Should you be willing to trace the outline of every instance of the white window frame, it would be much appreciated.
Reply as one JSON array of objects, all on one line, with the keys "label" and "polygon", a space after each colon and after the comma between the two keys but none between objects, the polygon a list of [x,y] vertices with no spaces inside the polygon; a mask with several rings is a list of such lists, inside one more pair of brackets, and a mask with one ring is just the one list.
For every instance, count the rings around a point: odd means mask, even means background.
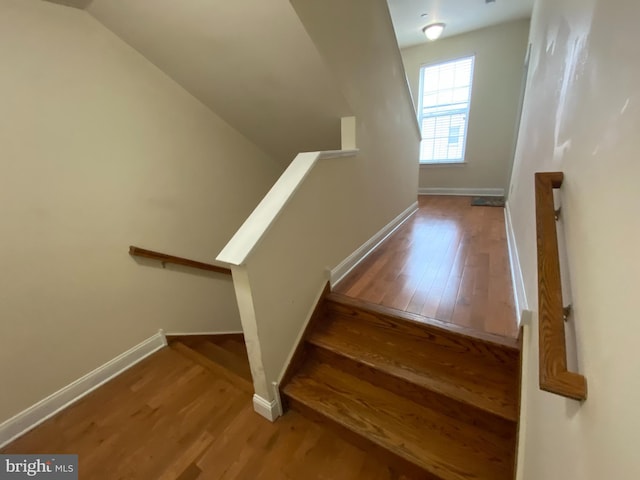
[{"label": "white window frame", "polygon": [[419,72],[419,96],[417,117],[420,130],[422,137],[423,131],[423,117],[431,117],[434,115],[424,115],[423,111],[424,91],[423,93],[424,71],[427,68],[458,62],[464,60],[471,59],[471,81],[469,85],[469,97],[467,102],[467,108],[461,111],[465,114],[465,124],[462,151],[460,158],[449,160],[422,160],[422,142],[425,140],[422,138],[420,144],[419,163],[422,165],[439,165],[443,166],[450,165],[457,165],[466,163],[466,150],[469,125],[469,114],[471,107],[471,102],[474,82],[475,62],[475,52],[458,58],[421,65]]}]

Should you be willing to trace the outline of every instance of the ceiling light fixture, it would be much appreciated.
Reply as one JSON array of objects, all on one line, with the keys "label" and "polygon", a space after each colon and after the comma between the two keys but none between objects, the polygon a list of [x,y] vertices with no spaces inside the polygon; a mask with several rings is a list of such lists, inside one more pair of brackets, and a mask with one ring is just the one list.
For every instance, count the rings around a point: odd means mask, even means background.
[{"label": "ceiling light fixture", "polygon": [[445,23],[434,23],[423,28],[423,32],[427,38],[429,40],[433,41],[438,39],[442,34],[445,27]]}]

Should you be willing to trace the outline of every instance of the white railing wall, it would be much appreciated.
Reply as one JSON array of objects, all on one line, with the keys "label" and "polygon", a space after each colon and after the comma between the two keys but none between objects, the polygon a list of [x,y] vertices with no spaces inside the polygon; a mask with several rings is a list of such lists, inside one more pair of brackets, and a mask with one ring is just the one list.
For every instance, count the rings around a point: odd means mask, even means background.
[{"label": "white railing wall", "polygon": [[292,5],[356,117],[342,120],[342,148],[359,151],[301,153],[217,258],[231,266],[246,341],[248,347],[255,387],[254,406],[262,415],[273,419],[278,413],[278,394],[272,383],[278,381],[328,278],[328,270],[333,269],[335,279],[349,270],[362,255],[415,208],[418,182],[418,153],[420,137],[414,110],[407,89],[406,79],[386,0],[291,0]]},{"label": "white railing wall", "polygon": [[275,417],[279,408],[273,382],[278,382],[328,278],[328,271],[352,252],[358,246],[357,229],[348,228],[361,206],[352,198],[353,188],[359,168],[364,164],[356,150],[300,153],[270,191],[218,256],[217,260],[231,266],[237,299],[251,366],[256,396],[254,402],[258,411],[271,410],[267,417]]}]

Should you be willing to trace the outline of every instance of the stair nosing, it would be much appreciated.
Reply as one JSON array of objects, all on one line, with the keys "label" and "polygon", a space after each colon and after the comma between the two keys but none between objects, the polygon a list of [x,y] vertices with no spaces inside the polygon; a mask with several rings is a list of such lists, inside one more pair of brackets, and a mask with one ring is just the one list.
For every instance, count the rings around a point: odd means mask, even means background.
[{"label": "stair nosing", "polygon": [[513,354],[520,352],[519,344],[517,339],[510,338],[488,333],[479,332],[473,329],[456,325],[429,317],[384,306],[356,299],[339,293],[332,292],[326,296],[326,301],[330,304],[340,305],[361,310],[375,316],[382,315],[395,321],[408,323],[410,325],[426,331],[435,330],[444,334],[465,337],[469,339],[490,345],[491,347],[503,349]]}]

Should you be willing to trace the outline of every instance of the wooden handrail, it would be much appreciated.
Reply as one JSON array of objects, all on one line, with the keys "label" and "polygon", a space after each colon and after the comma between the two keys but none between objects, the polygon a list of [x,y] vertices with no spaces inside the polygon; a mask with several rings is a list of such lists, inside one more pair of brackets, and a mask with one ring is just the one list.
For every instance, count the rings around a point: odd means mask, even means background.
[{"label": "wooden handrail", "polygon": [[129,246],[129,255],[148,258],[159,260],[164,263],[169,263],[181,265],[203,270],[212,271],[225,274],[231,274],[231,270],[227,268],[183,258],[140,248],[135,246]]},{"label": "wooden handrail", "polygon": [[563,305],[559,255],[556,226],[556,214],[554,205],[553,190],[561,187],[564,177],[562,172],[535,173],[536,222],[537,234],[539,324],[539,380],[541,389],[553,393],[577,400],[585,400],[587,395],[587,383],[584,376],[567,370],[567,360]]}]

